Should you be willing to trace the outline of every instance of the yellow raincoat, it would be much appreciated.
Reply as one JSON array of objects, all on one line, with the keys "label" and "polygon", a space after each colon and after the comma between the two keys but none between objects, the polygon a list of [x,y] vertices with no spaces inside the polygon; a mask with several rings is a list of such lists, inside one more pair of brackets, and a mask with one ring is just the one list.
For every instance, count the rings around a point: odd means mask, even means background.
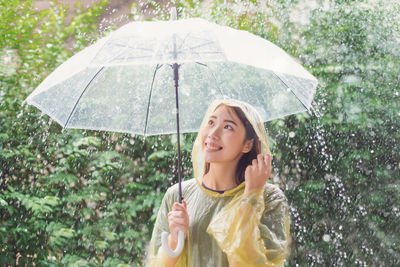
[{"label": "yellow raincoat", "polygon": [[[204,171],[204,162],[202,154],[199,134],[193,146],[192,157],[195,178],[182,183],[182,194],[186,201],[189,218],[189,230],[185,239],[185,245],[179,260],[175,266],[197,267],[213,266],[217,267],[230,266],[283,266],[283,262],[287,254],[290,222],[287,200],[283,193],[277,186],[267,183],[264,188],[254,191],[248,198],[243,198],[245,182],[230,190],[221,193],[215,192],[202,186],[202,178]],[[163,231],[169,232],[168,219],[168,212],[172,210],[173,203],[179,200],[178,186],[174,185],[167,190],[159,210],[148,251],[147,266],[156,267],[165,266],[165,255],[162,251],[161,244],[161,235]],[[257,113],[245,103],[234,100],[219,100],[212,103],[205,116],[200,131],[204,126],[212,112],[221,104],[240,107],[243,111],[255,130],[261,142],[261,153],[269,152],[268,142],[264,126]]]}]

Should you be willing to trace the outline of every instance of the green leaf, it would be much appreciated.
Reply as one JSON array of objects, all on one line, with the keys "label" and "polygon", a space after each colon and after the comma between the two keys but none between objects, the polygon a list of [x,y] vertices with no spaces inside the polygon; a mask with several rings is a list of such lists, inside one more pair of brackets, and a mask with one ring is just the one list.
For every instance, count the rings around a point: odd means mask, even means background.
[{"label": "green leaf", "polygon": [[96,249],[100,249],[102,250],[108,248],[109,244],[105,241],[95,241],[95,245]]},{"label": "green leaf", "polygon": [[152,187],[135,182],[130,182],[126,184],[125,187],[129,189],[136,189],[143,190],[147,189],[147,190],[151,188]]},{"label": "green leaf", "polygon": [[85,147],[93,146],[97,148],[99,148],[101,144],[101,139],[96,137],[90,136],[88,137],[84,137],[77,140],[73,142],[73,147],[81,149],[82,147],[83,146],[87,146]]},{"label": "green leaf", "polygon": [[149,160],[153,160],[162,159],[170,156],[174,154],[174,152],[173,151],[169,151],[159,150],[161,151],[156,151],[154,152],[150,155],[148,157]]},{"label": "green leaf", "polygon": [[52,174],[47,178],[49,184],[62,183],[62,184],[69,185],[78,181],[78,178],[74,175],[70,173],[66,173],[63,172],[59,173]]},{"label": "green leaf", "polygon": [[113,232],[106,231],[105,233],[105,237],[107,241],[113,241],[117,238],[117,234]]},{"label": "green leaf", "polygon": [[8,206],[8,204],[4,199],[0,198],[0,206],[4,206],[2,207]]}]

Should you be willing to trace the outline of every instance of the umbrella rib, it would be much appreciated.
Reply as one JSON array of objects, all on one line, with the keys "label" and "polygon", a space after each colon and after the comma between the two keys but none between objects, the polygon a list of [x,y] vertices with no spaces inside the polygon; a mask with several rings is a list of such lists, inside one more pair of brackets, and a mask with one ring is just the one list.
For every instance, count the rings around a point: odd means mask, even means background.
[{"label": "umbrella rib", "polygon": [[148,51],[153,51],[152,49],[143,47],[135,47],[128,45],[121,44],[117,43],[114,43],[113,45],[126,48],[141,50]]},{"label": "umbrella rib", "polygon": [[149,112],[150,104],[153,88],[154,83],[156,74],[158,70],[162,67],[163,64],[157,64],[157,65],[154,71],[149,95],[148,100],[146,115],[146,118],[144,131],[144,135],[146,135],[147,131],[147,127]]},{"label": "umbrella rib", "polygon": [[124,55],[124,53],[127,49],[124,50],[123,48],[122,51],[113,57],[112,57],[108,60],[109,61],[105,63],[105,64],[109,63],[117,58],[119,58],[123,53]]},{"label": "umbrella rib", "polygon": [[306,107],[306,106],[294,92],[290,88],[277,74],[273,72],[273,73],[290,91],[298,100],[303,106],[308,112],[309,110],[310,109]]},{"label": "umbrella rib", "polygon": [[213,43],[215,42],[209,41],[208,42],[194,46],[188,48],[193,49],[195,49],[203,47]]},{"label": "umbrella rib", "polygon": [[205,67],[209,69],[213,78],[214,78],[215,82],[216,85],[223,99],[224,98],[225,98],[223,93],[219,85],[218,86],[218,81],[213,71],[211,71],[208,65],[204,63],[199,62],[195,62],[195,63]]},{"label": "umbrella rib", "polygon": [[85,92],[90,85],[97,76],[104,68],[105,67],[101,67],[97,72],[91,79],[84,89],[79,97],[75,103],[75,104],[70,114],[69,115],[67,120],[64,126],[65,129],[68,124],[72,115],[74,112],[77,106],[77,105]]},{"label": "umbrella rib", "polygon": [[[125,53],[124,52],[130,49],[130,50],[134,49],[146,51],[151,51],[151,49],[141,48],[133,47],[129,45],[124,45],[117,43],[110,43],[112,44],[107,43],[107,45],[114,46],[116,46],[121,47],[126,49],[120,49],[123,51],[120,51],[117,55],[110,57],[112,58],[107,59],[107,62],[104,64],[108,64],[113,61],[120,58],[121,55]],[[130,59],[131,57],[127,58]],[[148,57],[150,57],[149,55]],[[139,58],[141,58],[140,56]]]},{"label": "umbrella rib", "polygon": [[138,56],[134,57],[136,56],[124,57],[118,57],[121,55],[119,55],[115,57],[111,60],[118,60],[122,59],[129,60],[136,59],[151,58],[151,55],[147,56],[146,55],[144,56]]},{"label": "umbrella rib", "polygon": [[180,47],[179,45],[179,50],[182,50],[183,46],[184,48],[185,42],[190,35],[190,33],[186,34],[186,35],[181,42]]},{"label": "umbrella rib", "polygon": [[119,58],[122,54],[124,54],[125,51],[129,50],[140,49],[144,50],[151,51],[150,49],[140,48],[133,47],[129,45],[122,45],[118,43],[115,43],[111,45],[119,46],[124,48],[126,49],[121,49],[120,53],[119,53],[115,56],[111,58],[110,58],[106,64],[114,60]]},{"label": "umbrella rib", "polygon": [[[206,39],[194,36],[193,38],[201,40],[206,41],[206,42],[200,45],[198,45],[190,48],[197,48],[208,45],[214,43],[216,44],[219,49],[219,50],[212,52],[208,52],[210,54],[220,54],[224,55],[223,54],[221,51],[221,47],[219,43],[217,38],[215,38],[215,42],[213,41],[208,40],[210,39]],[[206,53],[207,52],[202,52],[202,53]]]},{"label": "umbrella rib", "polygon": [[[183,49],[186,40],[190,35],[191,34],[187,34],[180,44],[179,50],[184,51],[189,51],[198,55],[201,54],[195,50],[197,49],[214,43],[216,42],[210,41],[207,39],[201,38],[194,36],[192,37],[195,39],[197,39],[205,41],[204,43],[186,48],[187,49]],[[204,51],[200,53],[203,54],[223,54],[219,51],[208,51],[210,52]]]},{"label": "umbrella rib", "polygon": [[198,62],[195,62],[195,63],[205,67],[209,67],[204,63]]}]

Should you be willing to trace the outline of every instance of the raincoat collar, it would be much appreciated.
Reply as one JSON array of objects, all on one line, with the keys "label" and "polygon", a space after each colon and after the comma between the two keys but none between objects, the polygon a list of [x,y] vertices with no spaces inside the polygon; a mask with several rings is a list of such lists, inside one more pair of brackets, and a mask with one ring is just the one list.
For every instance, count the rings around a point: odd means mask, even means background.
[{"label": "raincoat collar", "polygon": [[245,182],[243,182],[239,185],[234,188],[227,190],[226,190],[222,193],[216,192],[208,189],[203,186],[202,185],[202,181],[197,176],[195,179],[197,184],[201,189],[203,192],[212,197],[222,197],[233,196],[237,194],[239,192],[244,190]]}]

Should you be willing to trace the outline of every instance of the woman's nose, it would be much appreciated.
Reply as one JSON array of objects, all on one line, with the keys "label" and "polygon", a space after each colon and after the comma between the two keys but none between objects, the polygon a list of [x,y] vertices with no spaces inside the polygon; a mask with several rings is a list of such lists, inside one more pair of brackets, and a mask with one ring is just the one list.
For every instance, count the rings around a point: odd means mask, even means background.
[{"label": "woman's nose", "polygon": [[216,126],[209,130],[208,135],[208,137],[213,138],[218,138],[219,136],[220,130],[218,126],[216,124]]}]

